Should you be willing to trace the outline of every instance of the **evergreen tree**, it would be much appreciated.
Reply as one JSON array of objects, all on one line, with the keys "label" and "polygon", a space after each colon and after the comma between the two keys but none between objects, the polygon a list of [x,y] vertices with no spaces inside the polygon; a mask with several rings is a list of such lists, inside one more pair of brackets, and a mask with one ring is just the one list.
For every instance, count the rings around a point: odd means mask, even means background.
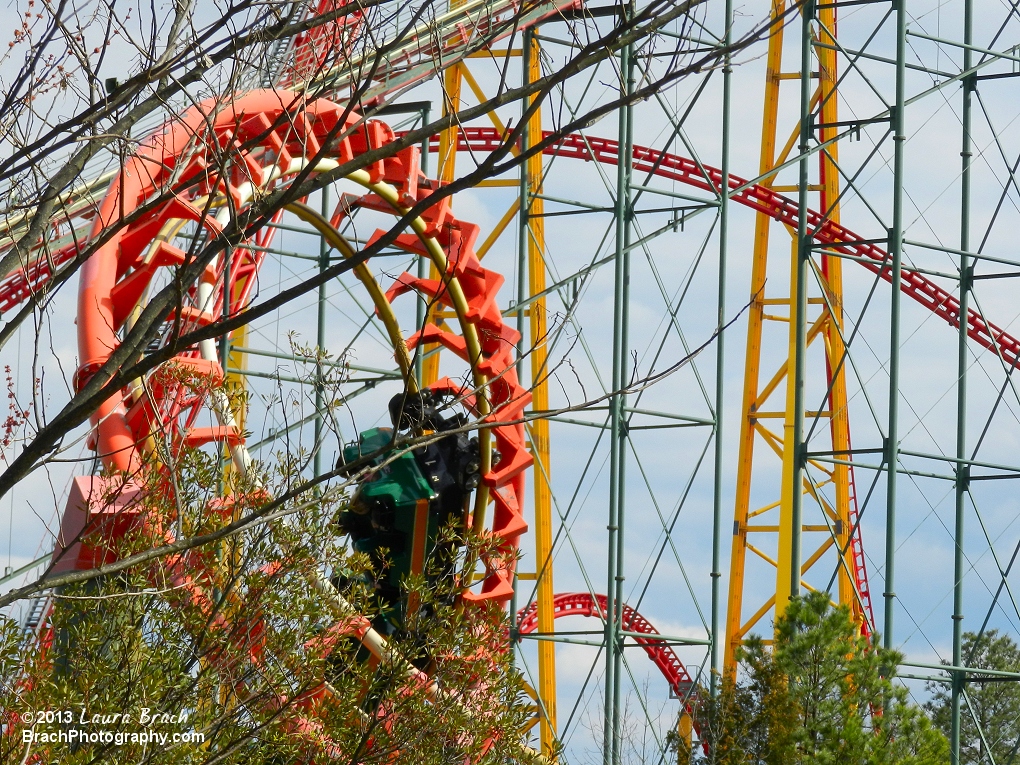
[{"label": "evergreen tree", "polygon": [[[1000,764],[1020,761],[1020,683],[1004,678],[976,679],[972,677],[966,687],[968,703],[962,703],[960,764],[995,762]],[[964,666],[1001,671],[1020,671],[1020,647],[1008,635],[1000,635],[997,630],[990,630],[980,635],[968,632],[963,635]],[[926,705],[936,726],[948,737],[951,726],[951,685],[944,683],[929,683],[932,698]]]},{"label": "evergreen tree", "polygon": [[875,636],[864,638],[845,607],[833,608],[827,594],[817,592],[793,599],[777,623],[774,646],[770,651],[760,638],[752,637],[740,652],[737,679],[727,678],[715,700],[702,693],[694,708],[705,747],[688,746],[678,738],[679,761],[720,765],[792,765],[940,765],[948,760],[947,739],[934,727],[921,708],[909,702],[907,690],[886,676],[903,658],[896,652],[883,649]]},{"label": "evergreen tree", "polygon": [[778,666],[773,655],[758,638],[752,637],[741,651],[740,660],[745,673],[739,683],[728,677],[723,681],[718,697],[712,700],[705,691],[698,695],[692,705],[704,746],[691,746],[687,741],[677,738],[680,760],[717,765],[745,765],[749,763],[764,765],[785,765],[796,761],[794,734],[797,726],[797,711],[790,694],[787,679]]},{"label": "evergreen tree", "polygon": [[917,765],[943,763],[948,759],[946,739],[933,727],[921,709],[908,701],[908,692],[885,675],[903,659],[899,653],[882,648],[875,634],[870,640],[861,635],[846,606],[833,608],[827,593],[814,592],[791,601],[783,617],[777,623],[775,661],[789,680],[789,692],[799,717],[794,735],[799,761],[809,763],[867,763],[871,765]]}]

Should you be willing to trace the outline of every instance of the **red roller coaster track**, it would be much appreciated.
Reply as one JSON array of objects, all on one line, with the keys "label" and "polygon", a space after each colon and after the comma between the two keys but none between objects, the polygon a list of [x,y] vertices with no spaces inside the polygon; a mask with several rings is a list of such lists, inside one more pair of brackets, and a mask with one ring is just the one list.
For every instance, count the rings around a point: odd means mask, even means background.
[{"label": "red roller coaster track", "polygon": [[[696,732],[700,734],[701,730],[698,717],[695,712],[695,696],[697,689],[694,681],[671,645],[659,637],[660,633],[645,617],[624,603],[620,622],[622,631],[633,633],[629,636],[641,646],[666,680],[673,695],[682,701]],[[562,593],[555,595],[553,601],[554,619],[572,616],[594,617],[604,621],[608,611],[608,600],[606,595],[582,593]],[[537,604],[533,603],[517,613],[517,630],[521,635],[534,634],[538,628]],[[708,742],[703,742],[706,751]]]},{"label": "red roller coaster track", "polygon": [[[660,634],[650,622],[628,605],[624,605],[622,610],[621,629],[626,632],[639,633],[649,637],[632,636],[636,643],[642,647],[666,680],[673,694],[682,699],[688,699],[694,688],[694,681],[671,646],[660,638]],[[608,608],[606,595],[585,593],[561,593],[554,596],[554,618],[573,616],[595,617],[605,620]],[[532,604],[517,614],[517,629],[520,634],[533,634],[538,628],[537,604]]]},{"label": "red roller coaster track", "polygon": [[[287,90],[252,91],[225,105],[207,100],[145,141],[112,182],[92,223],[91,238],[128,219],[82,266],[77,321],[80,363],[74,382],[79,390],[119,351],[122,329],[143,308],[156,274],[188,264],[189,255],[173,245],[175,233],[189,224],[209,241],[220,235],[231,208],[242,210],[252,198],[271,189],[306,167],[314,171],[336,166],[394,141],[387,125],[373,120],[354,129],[360,118],[352,114],[342,126],[344,107],[323,99],[308,101]],[[447,200],[424,211],[409,234],[397,238],[396,247],[432,260],[441,275],[437,281],[401,275],[385,301],[411,289],[456,309],[463,337],[433,325],[408,340],[409,347],[423,341],[439,343],[471,365],[475,387],[467,403],[487,426],[500,457],[481,477],[494,506],[488,533],[496,543],[482,558],[486,571],[479,591],[465,591],[465,601],[505,603],[510,597],[519,536],[528,528],[523,518],[524,472],[531,464],[522,423],[512,424],[530,401],[530,394],[520,385],[514,361],[519,334],[504,322],[496,297],[504,278],[482,266],[473,250],[479,226],[456,219]],[[120,492],[138,494],[138,488],[171,491],[160,460],[147,459],[153,443],[170,441],[171,451],[215,442],[227,446],[242,473],[251,462],[227,402],[215,399],[224,376],[212,344],[204,340],[102,403],[91,418],[95,435],[91,442],[110,472],[131,477]],[[274,229],[266,226],[206,267],[171,318],[184,332],[244,309]],[[168,519],[134,509],[101,526],[110,479],[87,476],[79,501],[65,512],[61,538],[77,541],[88,522],[95,533],[85,542],[54,549],[54,561],[62,568],[89,568],[116,557],[109,544],[133,526],[169,540]],[[421,175],[419,147],[410,147],[351,176],[370,191],[352,203],[398,215],[438,187]],[[214,573],[201,554],[183,553],[162,561],[164,572],[194,605],[210,610]],[[264,631],[256,616],[243,634],[251,636],[250,655],[260,661]],[[201,409],[211,407],[220,423],[212,427],[194,427]],[[133,212],[153,198],[168,200],[131,221]],[[233,200],[222,206],[220,218],[208,214],[208,200]],[[353,632],[364,642],[370,626],[363,619],[354,621]],[[307,694],[309,706],[328,695],[326,685]],[[307,718],[298,717],[295,730],[315,729]],[[333,221],[349,211],[352,201],[344,199]],[[450,380],[439,380],[437,387],[458,388]],[[223,168],[212,155],[229,157]],[[219,631],[229,626],[216,622],[210,628]]]},{"label": "red roller coaster track", "polygon": [[[849,229],[826,218],[815,210],[807,210],[808,229],[814,240],[831,251],[853,256],[863,266],[891,283],[891,264],[888,253],[870,240],[866,240]],[[635,145],[632,162],[632,169],[715,193],[721,193],[723,179],[722,171],[681,156]],[[797,228],[799,209],[796,202],[761,184],[751,183],[736,175],[729,175],[731,200],[770,216],[780,223]],[[958,299],[920,273],[903,267],[901,291],[954,327],[959,327],[960,304]],[[615,140],[572,133],[543,150],[545,155],[616,165],[619,157],[619,144]],[[991,322],[986,322],[977,311],[970,309],[967,316],[968,336],[982,346],[1000,356],[1007,367],[1020,366],[1020,340]],[[491,127],[466,127],[461,130],[458,150],[487,153],[502,145],[501,132]],[[438,137],[433,137],[433,144],[438,146]]]},{"label": "red roller coaster track", "polygon": [[[851,256],[853,260],[888,282],[892,281],[891,265],[887,251],[813,210],[808,210],[807,223],[814,241],[831,251]],[[677,155],[635,145],[632,157],[633,169],[717,194],[721,192],[724,178],[720,170]],[[739,176],[729,175],[731,199],[792,228],[798,225],[799,207],[795,202],[764,185],[748,182]],[[952,326],[959,327],[960,304],[957,298],[923,275],[908,268],[902,268],[901,291]],[[616,165],[619,160],[619,143],[615,140],[572,133],[543,149],[545,155]],[[1020,340],[994,324],[984,320],[978,311],[969,308],[966,319],[968,336],[982,347],[999,356],[1003,364],[1010,369],[1020,363]],[[854,579],[866,616],[861,628],[865,634],[870,633],[874,619],[860,527],[856,520],[856,499],[855,495],[849,518],[855,530],[851,542]],[[458,150],[482,154],[490,152],[503,145],[502,133],[493,127],[464,127],[459,134]],[[432,137],[432,151],[438,150],[438,137]]]},{"label": "red roller coaster track", "polygon": [[[808,210],[808,223],[814,239],[834,251],[860,258],[857,262],[889,282],[892,278],[888,253],[876,244],[864,240],[849,229],[826,219],[816,211]],[[717,169],[677,155],[635,145],[633,163],[635,169],[716,193],[722,188],[722,173]],[[68,262],[77,251],[76,245],[68,245],[51,254],[51,258],[37,258],[28,265],[11,273],[0,284],[0,312],[9,311],[21,304],[50,278],[53,270]],[[731,200],[766,214],[787,225],[796,226],[799,207],[796,202],[760,184],[748,183],[738,176],[730,175]],[[908,268],[903,268],[901,290],[955,328],[959,325],[960,307],[958,299],[923,275]],[[977,311],[970,309],[967,315],[968,336],[981,346],[999,355],[1008,368],[1020,365],[1020,340],[993,323],[985,321]],[[611,139],[571,134],[544,150],[544,154],[616,165],[618,159],[618,142]],[[502,145],[501,135],[495,128],[465,127],[460,130],[458,150],[484,153]],[[433,137],[433,146],[438,146],[438,137]]]},{"label": "red roller coaster track", "polygon": [[[892,279],[888,253],[873,242],[864,240],[849,229],[826,219],[816,211],[808,210],[808,223],[815,241],[836,252],[855,256],[857,262],[887,281]],[[633,168],[717,194],[722,185],[722,173],[717,169],[677,155],[635,145],[633,159]],[[70,260],[78,249],[69,245],[51,254],[51,258],[37,258],[25,267],[13,272],[0,283],[0,312],[9,311],[23,302],[50,278],[52,271]],[[793,200],[760,184],[749,183],[738,176],[731,175],[729,184],[733,200],[791,226],[797,226],[798,206]],[[908,268],[903,268],[901,290],[955,328],[960,324],[960,306],[958,299],[923,275]],[[1007,367],[1020,366],[1020,340],[993,323],[985,321],[977,311],[969,309],[966,320],[969,337],[983,347],[1000,356]],[[546,155],[616,164],[618,160],[618,142],[611,139],[571,134],[543,150]],[[502,145],[501,135],[495,128],[465,127],[460,130],[458,150],[485,153]],[[438,137],[433,137],[433,146],[438,146]]]}]

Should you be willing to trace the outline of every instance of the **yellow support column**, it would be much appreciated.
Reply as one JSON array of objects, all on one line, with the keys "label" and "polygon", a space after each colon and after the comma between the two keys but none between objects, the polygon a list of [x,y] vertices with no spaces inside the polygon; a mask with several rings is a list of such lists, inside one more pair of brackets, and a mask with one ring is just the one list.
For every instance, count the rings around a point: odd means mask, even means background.
[{"label": "yellow support column", "polygon": [[[231,343],[228,358],[228,368],[240,370],[246,369],[247,363],[247,355],[235,349],[237,347],[246,348],[248,333],[248,326],[244,325],[236,330],[231,334]],[[224,370],[228,387],[231,391],[235,389],[243,393],[246,387],[243,374],[236,372],[230,373]],[[246,407],[243,403],[235,408],[233,412],[238,428],[243,431],[245,426],[246,416]]]},{"label": "yellow support column", "polygon": [[[771,217],[759,213],[756,217],[751,281],[751,303],[749,311],[741,421],[740,425],[734,527],[731,554],[724,667],[728,673],[735,667],[735,652],[743,637],[742,624],[743,589],[747,547],[747,531],[755,435],[755,413],[761,363],[761,349],[765,304],[765,287]],[[759,173],[763,175],[774,168],[784,25],[776,23],[768,45],[762,137],[760,153]],[[785,0],[774,0],[772,14],[774,19],[780,18],[785,10]],[[771,186],[775,178],[769,177],[762,180],[762,185]]]},{"label": "yellow support column", "polygon": [[[229,337],[226,367],[223,371],[226,391],[233,401],[232,412],[238,429],[243,432],[245,428],[247,410],[246,383],[243,372],[247,367],[247,353],[235,349],[247,347],[248,326],[244,325],[230,333]],[[236,471],[228,448],[226,444],[222,447],[224,495],[232,493],[232,477]],[[235,302],[243,292],[246,286],[246,281],[240,281],[231,287],[231,303]],[[235,510],[235,521],[240,510]],[[231,369],[239,371],[230,372]]]},{"label": "yellow support column", "polygon": [[[553,633],[555,628],[552,550],[552,498],[550,484],[550,444],[548,422],[540,419],[528,424],[528,432],[535,464],[532,474],[534,493],[538,629],[540,633]],[[526,174],[528,207],[525,213],[528,297],[543,294],[547,285],[545,268],[544,203],[541,198],[544,169],[541,154],[528,159],[523,169]],[[546,299],[540,296],[526,308],[529,323],[532,408],[539,411],[549,409]],[[557,748],[555,646],[552,641],[538,641],[539,674],[538,695],[543,713],[539,715],[542,753],[553,756]],[[462,88],[465,83],[480,103],[488,99],[468,66],[461,62],[444,73],[444,115],[460,109]],[[453,181],[459,128],[455,125],[440,134],[438,178],[446,182]],[[526,35],[530,47],[525,58],[524,76],[530,84],[541,77],[539,42],[531,35]],[[510,208],[477,251],[479,258],[484,257],[521,208],[519,198]],[[528,121],[525,148],[540,142],[542,135],[542,117],[539,109]],[[423,381],[426,385],[438,378],[438,353],[424,362]],[[502,133],[507,129],[494,111],[487,114],[493,125]],[[524,51],[507,50],[502,55],[523,55]],[[519,150],[511,149],[515,157]],[[450,5],[455,8],[461,0]]]},{"label": "yellow support column", "polygon": [[[455,176],[457,146],[459,138],[459,127],[456,122],[452,126],[440,133],[440,144],[438,160],[438,178],[442,181],[447,183],[453,180]],[[444,92],[443,115],[448,116],[456,113],[460,110],[463,75],[460,66],[451,66],[444,73],[443,80]]]},{"label": "yellow support column", "polygon": [[[828,288],[827,301],[831,307],[826,332],[827,379],[830,384],[831,436],[833,450],[837,452],[850,450],[850,440],[845,371],[845,348],[841,334],[844,323],[842,296],[842,259],[823,254],[821,258],[822,271]],[[816,49],[819,65],[820,139],[823,143],[833,138],[839,129],[832,125],[838,121],[837,64],[836,52],[828,48],[836,39],[836,11],[832,6],[819,9],[819,32]],[[856,583],[853,577],[853,556],[850,544],[853,518],[850,512],[854,499],[848,465],[835,465],[833,469],[838,519],[836,538],[843,555],[843,562],[838,577],[838,595],[840,603],[848,604],[857,622],[862,623],[866,617],[856,591]],[[840,222],[840,187],[838,169],[838,143],[834,142],[820,156],[820,206],[823,213],[836,224]]]},{"label": "yellow support column", "polygon": [[[846,551],[838,565],[838,601],[849,605],[858,619],[864,618],[853,574],[852,552],[849,543],[852,526],[853,489],[848,467],[810,463],[819,480],[793,486],[793,381],[787,371],[793,369],[794,339],[798,322],[809,324],[808,343],[821,336],[825,346],[825,381],[829,394],[827,411],[804,413],[809,430],[816,417],[829,418],[828,429],[834,451],[848,450],[850,442],[843,345],[840,333],[843,323],[841,259],[821,255],[819,276],[824,298],[809,298],[809,304],[820,308],[816,315],[796,316],[793,296],[796,292],[796,246],[792,255],[789,288],[770,286],[770,294],[765,296],[771,217],[759,213],[755,229],[742,413],[740,432],[724,668],[733,673],[737,648],[752,629],[767,633],[771,628],[762,622],[770,612],[780,615],[788,603],[793,580],[792,545],[796,533],[823,533],[826,538],[800,567],[802,577],[833,547]],[[777,132],[780,120],[780,82],[801,81],[800,71],[783,72],[783,25],[777,24],[769,41],[759,171],[763,177],[787,160],[800,128],[796,126],[784,148],[777,154]],[[819,9],[815,47],[818,88],[811,100],[811,109],[818,108],[819,138],[823,143],[837,135],[838,107],[836,52],[821,46],[835,42],[835,9]],[[819,192],[818,207],[830,219],[839,222],[838,146],[834,143],[819,154],[819,181],[810,190]],[[781,459],[781,494],[755,508],[752,502],[755,473],[768,469],[761,457],[755,460],[755,442],[760,435],[767,445],[765,460],[771,452]],[[766,321],[786,322],[788,353],[766,384],[761,386],[763,334]],[[763,603],[745,604],[745,580],[749,550],[754,558],[776,568],[776,593]],[[824,524],[802,522],[802,529],[792,528],[792,505],[796,490],[810,496],[810,512],[823,514]],[[836,498],[833,506],[816,489],[831,483]],[[773,0],[772,13],[776,20],[787,10],[786,0]],[[761,184],[791,192],[797,187],[780,187],[770,175]],[[816,364],[807,371],[817,381],[822,375]],[[783,434],[776,432],[770,424],[782,419]],[[799,124],[799,114],[789,114],[791,123]],[[817,294],[812,275],[807,286]],[[774,551],[769,550],[769,539],[775,539]]]},{"label": "yellow support column", "polygon": [[[537,612],[539,633],[554,632],[554,601],[552,550],[552,506],[549,482],[550,468],[550,446],[548,420],[538,419],[530,423],[529,430],[535,464],[533,471],[537,580]],[[542,155],[538,154],[526,160],[526,169],[528,184],[527,236],[528,278],[529,296],[540,295],[546,288],[544,256],[545,245],[542,191],[543,165]],[[533,409],[543,411],[549,408],[548,389],[547,336],[548,332],[545,297],[540,297],[529,305],[531,391]],[[555,642],[540,639],[538,643],[539,675],[539,695],[544,713],[540,719],[541,750],[546,755],[554,754],[556,738],[556,707]],[[539,42],[529,34],[530,46],[526,56],[528,83],[541,78]],[[542,136],[542,120],[540,108],[528,121],[527,148],[539,142]]]}]

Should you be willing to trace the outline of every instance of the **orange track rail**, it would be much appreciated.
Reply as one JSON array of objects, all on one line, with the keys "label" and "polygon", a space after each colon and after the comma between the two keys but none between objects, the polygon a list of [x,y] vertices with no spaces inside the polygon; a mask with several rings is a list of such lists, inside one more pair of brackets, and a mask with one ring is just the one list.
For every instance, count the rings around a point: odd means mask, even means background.
[{"label": "orange track rail", "polygon": [[[80,365],[74,381],[79,390],[110,358],[120,344],[119,333],[159,269],[186,264],[188,255],[168,242],[154,240],[169,221],[191,221],[212,240],[222,227],[199,207],[210,194],[231,197],[238,208],[243,206],[242,184],[270,190],[276,182],[273,168],[291,168],[293,159],[312,158],[329,142],[325,157],[342,163],[395,140],[387,125],[373,120],[353,130],[360,117],[354,113],[340,126],[344,107],[322,99],[309,102],[288,91],[250,91],[224,107],[208,100],[145,141],[111,185],[92,224],[91,237],[97,237],[157,195],[169,201],[118,230],[81,268],[77,324]],[[426,226],[423,236],[439,243],[447,258],[447,271],[437,280],[420,280],[409,274],[400,275],[386,299],[413,290],[441,303],[450,301],[448,286],[455,278],[469,306],[463,318],[476,332],[481,356],[469,358],[465,339],[432,325],[408,340],[409,347],[423,341],[439,343],[467,361],[484,382],[481,390],[467,391],[467,405],[486,397],[490,412],[481,420],[491,433],[501,458],[483,478],[495,505],[489,533],[497,544],[482,559],[486,569],[480,592],[465,591],[465,602],[505,604],[510,598],[519,537],[527,528],[522,511],[526,470],[531,464],[522,423],[514,423],[531,399],[516,377],[515,354],[520,335],[504,322],[496,297],[504,278],[481,266],[473,248],[480,227],[456,219],[446,198],[420,215]],[[109,471],[130,477],[129,485],[171,486],[146,459],[146,445],[152,437],[171,438],[174,450],[211,443],[243,444],[243,435],[230,425],[199,428],[193,426],[210,392],[224,380],[221,366],[190,349],[148,374],[142,395],[127,387],[101,404],[91,419],[94,428],[91,442]],[[210,286],[215,299],[201,298],[198,285],[191,285],[176,313],[184,332],[244,308],[275,228],[265,227],[235,248],[229,271],[209,266],[198,281]],[[411,207],[440,186],[420,175],[420,148],[411,147],[365,168],[371,183],[386,183],[397,190],[402,207]],[[198,551],[164,560],[165,573],[199,609],[211,610],[209,561]],[[85,569],[113,556],[105,542],[124,533],[126,524],[99,527],[72,565]],[[317,724],[306,715],[327,694],[324,686],[309,693],[298,706],[294,730],[317,731]],[[158,536],[168,535],[169,519],[137,513],[130,520]],[[245,633],[252,639],[248,649],[257,662],[262,654],[261,625],[257,616]],[[401,235],[394,244],[410,253],[427,254],[419,236]],[[397,213],[371,192],[353,204]],[[461,392],[447,378],[435,385]],[[211,160],[229,156],[226,171]],[[227,628],[220,618],[212,628]],[[224,311],[223,295],[232,296]]]},{"label": "orange track rail", "polygon": [[[236,199],[238,185],[250,179],[260,185],[273,165],[288,167],[293,158],[314,155],[341,118],[344,107],[321,99],[306,104],[289,91],[255,91],[240,97],[209,119],[212,103],[202,105],[146,143],[107,192],[91,231],[94,238],[156,193],[167,193],[171,177],[178,188],[198,179],[187,195],[178,194],[162,208],[131,223],[108,240],[81,269],[78,321],[79,353],[83,361],[75,380],[80,388],[119,346],[118,331],[158,268],[181,264],[185,254],[167,243],[156,247],[156,258],[147,258],[150,242],[168,219],[181,218],[197,221],[214,237],[220,228],[191,202],[220,188]],[[504,602],[510,598],[517,540],[526,528],[522,512],[524,485],[523,471],[531,464],[522,424],[499,425],[517,419],[531,398],[519,383],[514,363],[518,333],[504,322],[495,297],[504,278],[481,266],[473,250],[479,227],[454,218],[447,198],[424,213],[428,236],[434,237],[448,254],[449,276],[458,279],[469,305],[467,319],[477,330],[483,357],[468,360],[463,339],[435,326],[426,327],[423,339],[444,345],[486,375],[491,414],[486,417],[502,460],[483,478],[496,502],[491,532],[501,546],[496,558],[487,561],[487,574],[480,593],[468,593],[468,599]],[[129,390],[104,402],[91,418],[97,434],[96,445],[108,469],[134,474],[142,464],[142,446],[151,435],[168,431],[187,444],[236,441],[241,436],[225,427],[198,430],[191,426],[203,402],[183,395],[182,386],[162,384],[155,395],[132,401]],[[395,157],[372,164],[367,170],[373,180],[391,183],[409,207],[439,186],[420,176],[419,148],[410,146]],[[328,156],[342,162],[393,141],[393,132],[382,122],[370,121],[329,150]],[[261,260],[260,249],[241,246],[227,280],[246,286],[238,290],[228,311],[232,314],[244,307]],[[207,146],[232,146],[255,141],[259,148],[234,156],[235,166],[228,178],[220,178],[207,163]],[[190,310],[180,312],[185,331],[222,315],[222,274],[202,277],[219,281],[215,306],[204,311],[192,289]],[[431,299],[448,300],[444,281],[418,280],[405,273],[390,296],[413,288]],[[222,374],[215,362],[202,362],[193,351],[174,361],[221,378]],[[395,243],[409,252],[424,253],[419,238],[404,234]],[[359,200],[362,205],[382,210],[382,201],[370,194]],[[255,243],[265,246],[273,229],[264,229],[265,236]],[[346,128],[353,128],[359,116],[351,115]],[[206,120],[212,121],[212,134],[206,133]]]}]

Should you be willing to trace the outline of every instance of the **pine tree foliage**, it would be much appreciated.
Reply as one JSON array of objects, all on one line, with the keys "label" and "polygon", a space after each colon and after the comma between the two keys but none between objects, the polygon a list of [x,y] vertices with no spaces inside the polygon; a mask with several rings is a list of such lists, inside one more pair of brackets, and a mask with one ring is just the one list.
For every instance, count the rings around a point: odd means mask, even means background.
[{"label": "pine tree foliage", "polygon": [[[972,676],[966,686],[966,697],[961,706],[961,740],[960,763],[964,765],[993,762],[1000,764],[1020,761],[1020,683],[1006,678]],[[1013,639],[994,630],[989,630],[981,634],[967,632],[963,636],[962,654],[965,667],[1014,672],[1020,671],[1020,647]],[[951,726],[951,686],[947,683],[932,683],[928,685],[933,698],[926,705],[936,726],[949,737]]]},{"label": "pine tree foliage", "polygon": [[833,607],[826,593],[813,593],[793,599],[777,623],[774,645],[770,650],[762,639],[751,638],[741,651],[737,679],[726,678],[715,700],[703,692],[695,707],[705,747],[679,745],[680,761],[718,765],[788,765],[792,763],[819,765],[936,765],[948,761],[947,739],[933,726],[921,708],[909,702],[907,690],[885,676],[903,657],[881,647],[877,637],[864,638],[845,607]]},{"label": "pine tree foliage", "polygon": [[691,746],[681,739],[677,739],[681,762],[720,765],[745,765],[749,763],[777,765],[796,761],[795,733],[797,728],[797,709],[792,702],[788,681],[771,652],[767,650],[760,639],[752,638],[741,652],[742,679],[738,682],[728,677],[723,683],[718,696],[714,699],[702,691],[694,702],[694,715],[698,722],[702,741]]}]

